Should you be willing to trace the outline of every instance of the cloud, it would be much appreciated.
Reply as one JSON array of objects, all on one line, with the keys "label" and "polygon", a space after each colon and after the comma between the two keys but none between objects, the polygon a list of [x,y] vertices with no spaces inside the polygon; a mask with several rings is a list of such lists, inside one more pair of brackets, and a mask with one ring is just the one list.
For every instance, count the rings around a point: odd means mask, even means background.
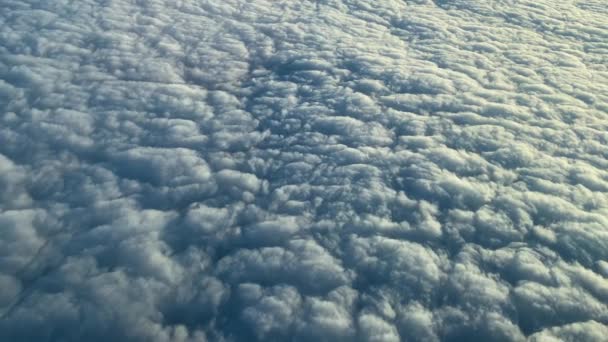
[{"label": "cloud", "polygon": [[460,341],[464,340],[601,341],[608,325],[608,197],[607,151],[608,75],[605,69],[607,13],[599,1],[369,1],[365,0],[299,1],[242,0],[176,1],[83,0],[75,4],[34,0],[3,0],[0,15],[0,321],[0,341],[99,341]]},{"label": "cloud", "polygon": [[605,325],[592,320],[587,322],[576,323],[559,327],[546,329],[540,332],[533,334],[530,339],[533,341],[572,341],[576,340],[595,341],[600,341],[605,338],[605,335],[608,331]]}]

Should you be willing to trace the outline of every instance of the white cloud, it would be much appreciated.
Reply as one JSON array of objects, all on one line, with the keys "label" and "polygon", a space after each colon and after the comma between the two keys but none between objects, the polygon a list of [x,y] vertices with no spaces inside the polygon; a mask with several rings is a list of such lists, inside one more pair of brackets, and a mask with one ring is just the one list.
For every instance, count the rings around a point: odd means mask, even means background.
[{"label": "white cloud", "polygon": [[74,3],[33,0],[2,0],[0,18],[0,340],[233,341],[278,340],[311,341],[451,341],[464,340],[601,341],[608,323],[608,178],[606,118],[608,111],[607,14],[601,1],[380,1],[358,0],[298,1],[243,0],[169,1],[84,0]]}]

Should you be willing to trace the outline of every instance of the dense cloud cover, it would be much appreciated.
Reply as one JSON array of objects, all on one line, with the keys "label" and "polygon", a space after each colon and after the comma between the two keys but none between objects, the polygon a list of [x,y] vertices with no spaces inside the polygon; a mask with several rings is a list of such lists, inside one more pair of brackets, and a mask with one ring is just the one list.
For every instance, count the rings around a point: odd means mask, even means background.
[{"label": "dense cloud cover", "polygon": [[352,0],[0,0],[0,341],[474,341],[605,341],[608,331],[608,11],[603,0],[444,0],[440,1]]}]

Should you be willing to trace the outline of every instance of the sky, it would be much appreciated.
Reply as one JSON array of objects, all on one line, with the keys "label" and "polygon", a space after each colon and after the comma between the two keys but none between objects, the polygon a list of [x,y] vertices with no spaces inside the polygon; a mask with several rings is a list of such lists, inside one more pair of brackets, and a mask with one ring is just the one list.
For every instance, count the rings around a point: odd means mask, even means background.
[{"label": "sky", "polygon": [[604,341],[608,333],[608,12],[603,0],[406,0],[0,0],[0,341],[304,341],[448,341]]}]

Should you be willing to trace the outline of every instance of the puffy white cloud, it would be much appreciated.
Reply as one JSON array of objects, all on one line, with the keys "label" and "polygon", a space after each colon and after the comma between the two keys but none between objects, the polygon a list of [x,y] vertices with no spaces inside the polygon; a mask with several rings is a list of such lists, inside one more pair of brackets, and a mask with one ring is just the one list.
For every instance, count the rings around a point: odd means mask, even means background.
[{"label": "puffy white cloud", "polygon": [[608,176],[606,118],[608,112],[607,13],[600,0],[516,1],[339,0],[305,1],[238,0],[172,1],[83,0],[78,1],[0,0],[0,317],[0,341],[79,341],[83,340],[150,341],[459,341],[463,340],[602,341],[608,332]]},{"label": "puffy white cloud", "polygon": [[608,327],[604,324],[594,321],[589,321],[585,322],[575,323],[557,327],[549,328],[541,331],[530,336],[530,341],[545,341],[549,342],[556,341],[601,341],[605,339],[608,332]]}]

